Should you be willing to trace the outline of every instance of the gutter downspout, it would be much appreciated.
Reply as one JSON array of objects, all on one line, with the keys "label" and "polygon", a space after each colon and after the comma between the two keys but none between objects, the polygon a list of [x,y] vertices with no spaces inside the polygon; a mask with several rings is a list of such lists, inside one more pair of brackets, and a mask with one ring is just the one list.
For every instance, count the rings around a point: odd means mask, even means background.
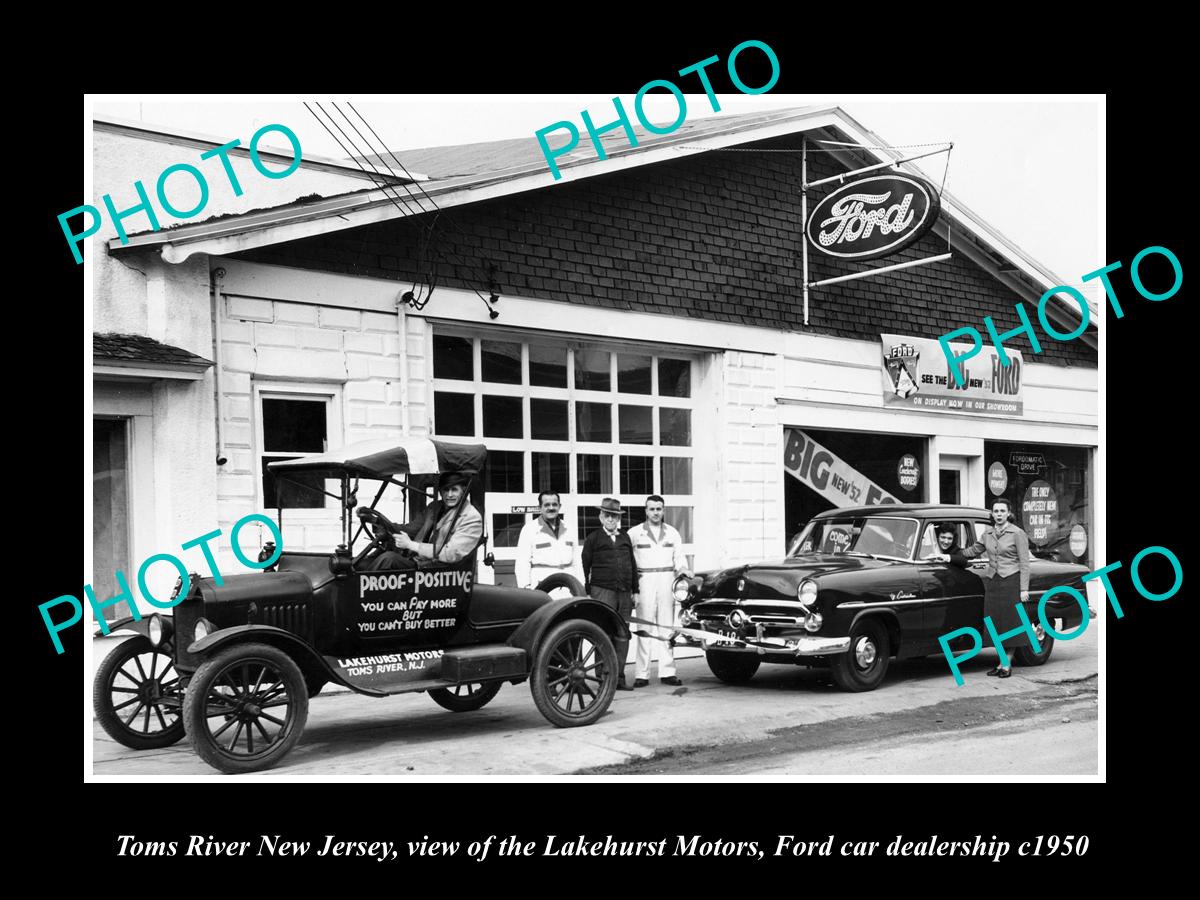
[{"label": "gutter downspout", "polygon": [[403,434],[407,437],[410,433],[409,392],[409,375],[407,345],[407,318],[406,309],[407,303],[398,295],[396,300],[398,321],[399,353],[399,361],[401,380],[401,392],[400,396]]},{"label": "gutter downspout", "polygon": [[222,334],[221,329],[222,309],[221,281],[226,274],[226,270],[222,266],[212,270],[210,277],[214,301],[214,325],[213,329],[214,351],[214,374],[216,397],[215,403],[216,411],[216,433],[217,443],[216,464],[222,467],[227,461],[224,445],[223,416],[224,405],[223,401],[222,380],[223,365],[222,360]]},{"label": "gutter downspout", "polygon": [[[396,299],[398,321],[399,353],[399,363],[401,379],[400,397],[403,435],[407,437],[410,433],[409,388],[409,363],[407,349],[407,315],[406,308],[407,304],[403,297],[402,293],[398,292]],[[408,490],[401,490],[403,507],[406,521],[408,517],[409,507]]]}]

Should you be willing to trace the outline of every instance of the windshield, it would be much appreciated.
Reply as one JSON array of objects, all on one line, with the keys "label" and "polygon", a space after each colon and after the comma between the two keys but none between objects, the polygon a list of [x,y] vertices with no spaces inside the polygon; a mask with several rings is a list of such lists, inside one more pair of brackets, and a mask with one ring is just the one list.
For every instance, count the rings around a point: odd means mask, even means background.
[{"label": "windshield", "polygon": [[814,553],[854,553],[910,560],[918,531],[918,524],[915,520],[888,517],[839,518],[812,520],[794,541],[792,556]]}]

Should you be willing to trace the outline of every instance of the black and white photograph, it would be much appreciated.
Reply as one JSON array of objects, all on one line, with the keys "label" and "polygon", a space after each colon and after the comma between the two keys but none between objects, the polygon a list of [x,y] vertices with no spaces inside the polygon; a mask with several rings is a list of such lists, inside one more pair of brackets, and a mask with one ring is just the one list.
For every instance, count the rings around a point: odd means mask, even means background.
[{"label": "black and white photograph", "polygon": [[[745,68],[683,74],[636,94],[203,96],[88,95],[89,174],[84,205],[61,216],[63,256],[81,259],[91,344],[89,584],[43,609],[47,644],[85,645],[90,725],[84,745],[87,781],[357,781],[724,779],[815,781],[1105,780],[1100,628],[1115,615],[1097,571],[1106,565],[1100,347],[1106,312],[1103,96],[812,96],[771,92],[767,51],[745,48]],[[1147,291],[1167,293],[1174,256],[1139,259]],[[1143,561],[1147,591],[1167,592],[1173,558]]]}]

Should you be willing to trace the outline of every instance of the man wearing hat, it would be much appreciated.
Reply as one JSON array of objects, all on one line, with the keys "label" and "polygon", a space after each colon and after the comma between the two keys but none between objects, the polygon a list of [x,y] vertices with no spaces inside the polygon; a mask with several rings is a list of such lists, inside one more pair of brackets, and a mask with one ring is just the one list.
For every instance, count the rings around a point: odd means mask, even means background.
[{"label": "man wearing hat", "polygon": [[397,550],[381,552],[369,566],[371,570],[420,567],[459,562],[475,549],[483,533],[482,517],[466,496],[470,479],[466,473],[447,472],[439,476],[438,487],[441,499],[429,505],[420,519],[397,527],[395,534]]},{"label": "man wearing hat", "polygon": [[[599,517],[603,529],[592,532],[585,541],[582,550],[582,565],[589,596],[613,608],[627,622],[632,612],[632,596],[638,592],[638,574],[631,541],[628,534],[620,532],[621,510],[620,504],[615,498],[604,498],[601,503]],[[617,690],[633,690],[625,681],[624,668],[628,655],[629,639],[614,641],[619,670]]]}]

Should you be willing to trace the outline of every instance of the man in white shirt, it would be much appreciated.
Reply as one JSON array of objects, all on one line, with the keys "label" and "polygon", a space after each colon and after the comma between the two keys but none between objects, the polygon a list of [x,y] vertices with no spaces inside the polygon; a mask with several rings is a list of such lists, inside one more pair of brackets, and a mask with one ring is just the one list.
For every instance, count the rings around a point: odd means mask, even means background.
[{"label": "man in white shirt", "polygon": [[515,562],[517,586],[523,588],[534,588],[550,575],[562,572],[570,575],[583,585],[583,573],[577,557],[578,546],[574,529],[561,516],[561,497],[556,491],[544,491],[539,494],[540,516],[524,525],[519,537]]},{"label": "man in white shirt", "polygon": [[659,647],[658,672],[661,683],[677,687],[683,683],[676,675],[673,651],[670,641],[677,618],[676,603],[672,591],[673,582],[679,574],[689,574],[681,536],[675,528],[663,521],[665,503],[661,496],[651,495],[645,500],[646,520],[629,530],[639,577],[639,595],[635,597],[637,618],[658,623],[658,627],[641,626],[659,638],[638,636],[635,688],[648,686],[651,660],[651,647]]}]

